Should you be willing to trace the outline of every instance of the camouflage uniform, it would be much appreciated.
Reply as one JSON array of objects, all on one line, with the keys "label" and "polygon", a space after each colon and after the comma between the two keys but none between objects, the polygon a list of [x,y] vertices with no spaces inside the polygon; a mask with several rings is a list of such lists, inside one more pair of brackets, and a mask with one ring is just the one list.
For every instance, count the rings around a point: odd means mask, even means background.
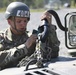
[{"label": "camouflage uniform", "polygon": [[[0,36],[0,65],[3,69],[6,65],[6,67],[10,66],[8,67],[15,66],[16,66],[20,59],[21,59],[26,56],[29,56],[34,52],[35,48],[35,44],[27,50],[27,49],[24,43],[25,43],[28,38],[28,36],[26,32],[24,34],[20,35],[16,35],[11,32],[9,28],[6,30],[7,31],[1,33]],[[10,64],[11,63],[13,64]]]},{"label": "camouflage uniform", "polygon": [[50,25],[49,28],[49,30],[47,38],[45,43],[41,43],[41,53],[43,58],[49,60],[51,60],[51,58],[57,58],[59,54],[59,49],[60,41],[58,39],[56,31],[57,27],[54,25]]},{"label": "camouflage uniform", "polygon": [[[28,38],[28,37],[27,33],[24,34],[20,36],[12,34],[10,30],[11,29],[7,29],[5,33],[1,33],[0,42],[0,49],[3,53],[3,55],[6,54],[5,57],[4,56],[2,57],[1,55],[0,60],[2,59],[5,58],[5,59],[0,66],[3,68],[8,67],[9,66],[9,67],[14,66],[16,66],[18,63],[18,66],[22,66],[26,65],[27,62],[33,58],[29,57],[31,54],[34,55],[35,48],[36,44],[32,45],[32,47],[31,47],[27,50],[26,46],[24,44]],[[51,58],[55,58],[58,57],[59,48],[60,42],[57,37],[56,30],[56,26],[52,25],[50,25],[49,28],[49,30],[47,38],[45,43],[41,43],[41,47],[40,51],[41,49],[41,54],[43,58],[44,59],[51,60]],[[9,63],[10,61],[11,63]],[[2,56],[2,53],[1,54]],[[2,65],[4,66],[1,66]],[[10,66],[9,65],[10,64]]]},{"label": "camouflage uniform", "polygon": [[[40,42],[40,47],[41,55],[44,63],[45,62],[52,60],[50,59],[57,58],[59,54],[59,48],[60,42],[57,37],[56,30],[57,29],[55,25],[50,25],[48,28],[48,34],[45,42],[43,43],[44,42]],[[34,58],[38,57],[34,55],[37,53],[33,53],[30,57],[26,57],[21,60],[18,65],[19,66],[23,66],[27,65],[28,62]],[[37,49],[38,51],[38,48]],[[33,63],[34,63],[34,62],[33,61]],[[31,62],[31,64],[32,64],[32,63]]]}]

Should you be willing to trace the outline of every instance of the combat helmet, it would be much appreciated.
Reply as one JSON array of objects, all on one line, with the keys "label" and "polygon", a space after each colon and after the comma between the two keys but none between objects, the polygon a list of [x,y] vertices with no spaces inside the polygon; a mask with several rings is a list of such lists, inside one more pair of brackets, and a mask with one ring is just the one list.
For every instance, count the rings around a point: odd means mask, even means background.
[{"label": "combat helmet", "polygon": [[7,19],[11,16],[13,16],[16,17],[14,16],[21,17],[27,17],[29,21],[30,17],[30,12],[29,7],[25,4],[21,2],[13,2],[9,4],[6,10],[5,15],[6,20]]}]

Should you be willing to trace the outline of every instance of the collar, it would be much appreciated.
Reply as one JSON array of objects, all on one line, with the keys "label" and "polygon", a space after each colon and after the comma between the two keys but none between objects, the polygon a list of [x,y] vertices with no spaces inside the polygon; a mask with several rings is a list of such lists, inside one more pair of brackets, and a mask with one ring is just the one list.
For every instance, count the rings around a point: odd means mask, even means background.
[{"label": "collar", "polygon": [[6,31],[6,33],[5,33],[8,39],[8,40],[12,41],[12,33],[9,27]]},{"label": "collar", "polygon": [[[12,36],[14,35],[11,31],[9,27],[6,31],[5,35],[7,36],[8,40],[13,41]],[[25,35],[27,33],[25,30]]]}]

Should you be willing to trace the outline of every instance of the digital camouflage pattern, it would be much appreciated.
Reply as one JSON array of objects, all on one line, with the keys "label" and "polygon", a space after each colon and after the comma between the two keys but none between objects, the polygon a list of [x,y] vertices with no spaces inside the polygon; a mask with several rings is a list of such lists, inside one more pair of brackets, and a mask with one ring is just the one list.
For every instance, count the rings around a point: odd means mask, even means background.
[{"label": "digital camouflage pattern", "polygon": [[[0,54],[1,52],[0,59],[0,67],[3,69],[9,67],[17,66],[18,63],[18,66],[22,66],[26,65],[26,63],[32,59],[33,58],[34,58],[35,51],[34,53],[35,49],[36,44],[35,44],[30,48],[27,50],[26,46],[24,44],[28,38],[28,36],[26,32],[21,36],[12,34],[10,30],[11,29],[7,29],[5,32],[0,34],[1,35],[0,38],[0,52],[1,50]],[[56,30],[56,26],[54,25],[50,25],[49,28],[49,30],[47,38],[45,43],[41,43],[41,48],[40,46],[41,53],[41,57],[42,55],[43,59],[51,60],[51,58],[55,58],[58,57],[59,49],[60,42],[57,37]]]},{"label": "digital camouflage pattern", "polygon": [[[45,62],[49,61],[53,58],[57,58],[59,54],[59,49],[60,41],[59,41],[57,36],[56,29],[57,29],[55,25],[50,25],[48,28],[49,30],[46,41],[44,42],[46,43],[41,43],[40,49],[41,55],[43,59],[43,62]],[[37,56],[36,55],[36,50],[30,57],[26,57],[21,60],[18,65],[19,66],[23,66],[27,65],[27,63],[31,60],[35,58],[35,60]],[[36,63],[37,62],[34,62],[30,64]]]},{"label": "digital camouflage pattern", "polygon": [[51,60],[51,58],[55,58],[58,57],[59,49],[60,41],[59,41],[57,36],[56,29],[57,29],[55,25],[50,25],[49,28],[48,36],[47,37],[46,42],[41,44],[41,47],[42,57],[48,60]]},{"label": "digital camouflage pattern", "polygon": [[[9,28],[4,32],[0,33],[0,67],[4,68],[6,66],[7,68],[9,64],[9,68],[11,66],[16,66],[20,59],[21,59],[26,56],[30,56],[34,51],[35,49],[35,45],[34,45],[29,49],[27,51],[27,49],[24,43],[25,43],[28,38],[28,36],[26,32],[22,35],[18,36],[20,35],[16,35],[11,32]],[[10,63],[11,61],[11,65]]]}]

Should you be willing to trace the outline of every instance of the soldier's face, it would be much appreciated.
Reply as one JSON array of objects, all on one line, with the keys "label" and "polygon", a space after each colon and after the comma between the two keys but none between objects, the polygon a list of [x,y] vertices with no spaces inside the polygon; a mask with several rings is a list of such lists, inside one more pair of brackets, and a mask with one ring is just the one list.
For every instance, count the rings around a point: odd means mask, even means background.
[{"label": "soldier's face", "polygon": [[10,26],[12,30],[12,31],[16,31],[16,30],[21,33],[25,32],[26,30],[27,25],[28,21],[28,19],[26,18],[19,17],[15,17],[15,20],[10,20]]},{"label": "soldier's face", "polygon": [[27,26],[28,20],[29,19],[25,18],[16,17],[15,20],[15,22],[17,30],[24,31],[25,31]]}]

